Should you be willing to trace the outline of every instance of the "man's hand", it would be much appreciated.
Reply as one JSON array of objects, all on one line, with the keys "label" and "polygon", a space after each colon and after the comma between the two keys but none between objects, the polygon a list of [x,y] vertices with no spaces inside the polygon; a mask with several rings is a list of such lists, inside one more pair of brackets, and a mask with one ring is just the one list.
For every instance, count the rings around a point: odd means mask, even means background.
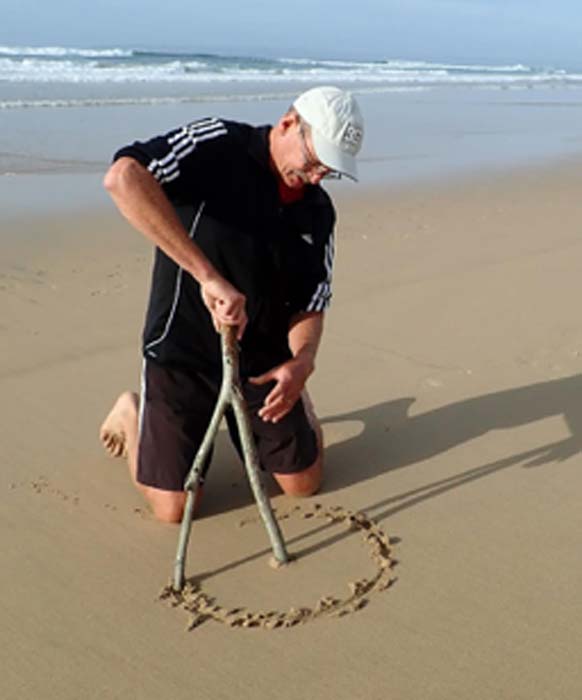
[{"label": "man's hand", "polygon": [[261,385],[275,380],[275,385],[266,398],[263,405],[258,414],[264,421],[276,423],[289,413],[299,398],[307,380],[313,369],[313,364],[305,359],[296,357],[278,366],[258,377],[250,378],[250,382],[257,385]]},{"label": "man's hand", "polygon": [[216,277],[211,280],[201,284],[201,296],[211,315],[214,327],[219,333],[222,325],[237,326],[237,339],[241,340],[248,320],[245,307],[246,297],[235,289],[231,284],[221,277]]}]

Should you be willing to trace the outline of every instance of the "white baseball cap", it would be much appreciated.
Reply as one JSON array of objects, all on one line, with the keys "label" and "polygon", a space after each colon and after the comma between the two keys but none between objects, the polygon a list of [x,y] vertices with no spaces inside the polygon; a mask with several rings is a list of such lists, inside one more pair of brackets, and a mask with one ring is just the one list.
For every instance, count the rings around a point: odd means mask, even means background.
[{"label": "white baseball cap", "polygon": [[357,181],[356,156],[362,145],[364,129],[363,118],[356,100],[350,93],[333,86],[323,86],[311,89],[298,96],[293,105],[300,116],[311,128],[311,136],[316,155],[322,164]]}]

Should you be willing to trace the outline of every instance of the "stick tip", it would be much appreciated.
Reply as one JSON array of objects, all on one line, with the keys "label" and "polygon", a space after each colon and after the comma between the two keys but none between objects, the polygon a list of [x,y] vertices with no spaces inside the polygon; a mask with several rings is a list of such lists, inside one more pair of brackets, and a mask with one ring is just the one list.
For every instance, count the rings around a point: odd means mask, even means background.
[{"label": "stick tip", "polygon": [[272,569],[277,570],[287,565],[294,560],[295,557],[289,556],[284,560],[280,560],[273,556],[269,557],[269,565]]}]

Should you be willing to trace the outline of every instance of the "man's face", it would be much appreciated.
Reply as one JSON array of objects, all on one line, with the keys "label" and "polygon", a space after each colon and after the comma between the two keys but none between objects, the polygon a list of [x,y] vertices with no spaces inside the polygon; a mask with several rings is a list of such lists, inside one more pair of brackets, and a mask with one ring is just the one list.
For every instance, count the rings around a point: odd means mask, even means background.
[{"label": "man's face", "polygon": [[301,189],[307,184],[317,184],[325,177],[330,175],[332,171],[320,162],[315,154],[311,140],[308,127],[299,118],[297,114],[286,123],[283,119],[278,143],[278,147],[273,155],[273,161],[278,172],[285,185],[292,189]]}]

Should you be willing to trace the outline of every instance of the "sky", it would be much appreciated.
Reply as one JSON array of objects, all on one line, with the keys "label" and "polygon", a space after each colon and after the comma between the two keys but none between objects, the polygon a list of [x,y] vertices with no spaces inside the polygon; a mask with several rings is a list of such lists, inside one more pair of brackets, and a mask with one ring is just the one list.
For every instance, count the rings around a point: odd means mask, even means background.
[{"label": "sky", "polygon": [[357,0],[300,0],[278,3],[261,0],[163,0],[0,0],[0,45],[30,46],[121,47],[172,49],[199,52],[288,57],[376,59],[397,58],[405,59],[507,62],[519,61],[539,66],[548,65],[582,68],[582,1],[578,0]]}]

